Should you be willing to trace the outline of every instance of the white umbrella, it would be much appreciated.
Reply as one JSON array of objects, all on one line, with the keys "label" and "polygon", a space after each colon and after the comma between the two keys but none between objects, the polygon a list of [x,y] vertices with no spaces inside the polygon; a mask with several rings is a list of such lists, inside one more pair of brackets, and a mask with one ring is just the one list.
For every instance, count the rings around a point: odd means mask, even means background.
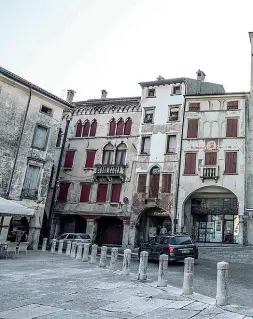
[{"label": "white umbrella", "polygon": [[0,198],[0,215],[5,215],[28,216],[32,216],[34,215],[34,211],[33,209],[29,209],[24,206],[17,203],[11,200],[7,200],[1,197]]}]

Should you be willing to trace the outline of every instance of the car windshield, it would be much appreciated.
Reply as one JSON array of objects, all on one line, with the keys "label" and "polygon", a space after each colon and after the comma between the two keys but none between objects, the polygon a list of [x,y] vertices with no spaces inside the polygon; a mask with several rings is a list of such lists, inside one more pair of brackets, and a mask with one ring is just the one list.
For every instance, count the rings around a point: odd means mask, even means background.
[{"label": "car windshield", "polygon": [[171,238],[170,239],[170,243],[173,245],[183,245],[192,244],[191,238],[188,236],[179,236]]},{"label": "car windshield", "polygon": [[57,238],[59,239],[57,240],[65,239],[67,235],[68,234],[63,234]]},{"label": "car windshield", "polygon": [[85,234],[81,234],[76,237],[79,239],[89,239],[90,237],[90,236]]}]

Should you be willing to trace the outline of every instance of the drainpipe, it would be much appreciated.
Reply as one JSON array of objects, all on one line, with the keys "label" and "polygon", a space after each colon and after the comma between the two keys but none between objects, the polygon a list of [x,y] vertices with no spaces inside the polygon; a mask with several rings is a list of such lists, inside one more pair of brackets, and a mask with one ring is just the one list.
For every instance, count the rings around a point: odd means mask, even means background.
[{"label": "drainpipe", "polygon": [[30,86],[29,88],[29,95],[27,104],[25,113],[19,138],[17,150],[15,155],[14,162],[11,174],[10,180],[6,194],[6,199],[9,199],[12,183],[14,175],[14,173],[17,161],[20,148],[22,139],[25,126],[28,112],[30,105],[31,98],[32,92],[32,90]]}]

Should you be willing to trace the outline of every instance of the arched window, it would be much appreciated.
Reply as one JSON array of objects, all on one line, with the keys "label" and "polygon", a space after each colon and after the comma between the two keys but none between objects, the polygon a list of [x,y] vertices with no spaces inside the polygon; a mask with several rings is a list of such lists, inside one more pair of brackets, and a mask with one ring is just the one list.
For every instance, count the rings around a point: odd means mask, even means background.
[{"label": "arched window", "polygon": [[96,120],[93,120],[91,124],[90,132],[90,136],[96,136],[97,122]]},{"label": "arched window", "polygon": [[77,123],[76,128],[76,137],[81,137],[82,135],[82,130],[83,128],[81,120],[80,119]]},{"label": "arched window", "polygon": [[87,120],[84,125],[83,128],[82,136],[89,136],[90,128],[90,122]]},{"label": "arched window", "polygon": [[58,132],[57,142],[56,143],[56,147],[60,147],[61,145],[61,140],[62,132],[61,127]]},{"label": "arched window", "polygon": [[152,168],[150,172],[150,176],[149,191],[149,197],[152,198],[158,198],[159,189],[160,171],[159,167],[157,166],[156,166]]},{"label": "arched window", "polygon": [[125,123],[124,130],[124,135],[129,135],[131,134],[131,130],[132,122],[131,118],[128,118]]},{"label": "arched window", "polygon": [[116,123],[115,119],[114,118],[110,121],[109,136],[114,136],[115,135]]},{"label": "arched window", "polygon": [[126,165],[126,152],[127,148],[125,144],[124,143],[120,143],[122,144],[119,144],[116,150],[115,164],[118,165]]},{"label": "arched window", "polygon": [[108,143],[107,146],[106,144],[103,150],[103,155],[102,164],[105,165],[111,165],[113,162],[114,148],[112,144]]},{"label": "arched window", "polygon": [[123,135],[124,127],[124,122],[122,118],[120,119],[119,120],[117,124],[116,134],[117,136],[122,135]]}]

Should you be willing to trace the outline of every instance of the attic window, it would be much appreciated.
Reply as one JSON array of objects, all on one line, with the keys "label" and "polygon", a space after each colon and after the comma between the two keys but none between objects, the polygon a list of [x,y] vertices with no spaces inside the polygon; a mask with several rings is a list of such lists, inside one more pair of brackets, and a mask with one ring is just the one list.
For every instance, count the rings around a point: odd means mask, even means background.
[{"label": "attic window", "polygon": [[40,112],[50,116],[52,115],[52,109],[47,107],[43,105],[42,106]]},{"label": "attic window", "polygon": [[155,89],[148,89],[148,97],[155,97]]},{"label": "attic window", "polygon": [[173,88],[173,94],[176,95],[180,95],[181,93],[181,86],[179,85],[175,86]]}]

